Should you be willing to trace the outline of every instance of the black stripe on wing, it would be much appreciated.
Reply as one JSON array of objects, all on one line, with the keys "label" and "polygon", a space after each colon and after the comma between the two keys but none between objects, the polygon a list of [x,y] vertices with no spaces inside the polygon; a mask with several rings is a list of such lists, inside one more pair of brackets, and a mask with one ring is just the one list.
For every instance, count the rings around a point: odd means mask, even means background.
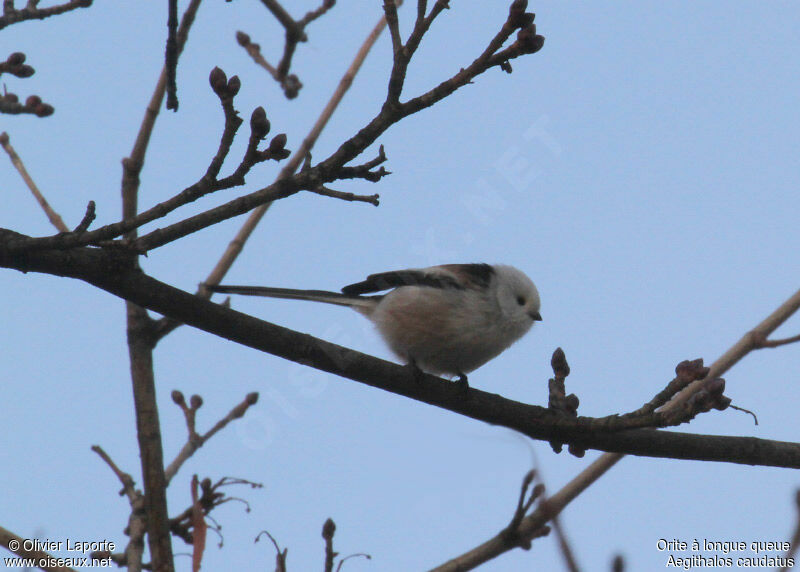
[{"label": "black stripe on wing", "polygon": [[484,263],[470,263],[468,264],[447,264],[440,267],[448,270],[459,277],[459,281],[463,284],[469,284],[475,287],[482,288],[488,288],[495,271],[491,265]]},{"label": "black stripe on wing", "polygon": [[374,274],[369,276],[364,281],[346,286],[341,291],[347,295],[359,295],[377,292],[407,285],[426,286],[437,288],[462,288],[455,278],[445,275],[435,275],[419,270],[403,270]]},{"label": "black stripe on wing", "polygon": [[428,270],[408,270],[394,271],[370,275],[363,281],[343,287],[342,292],[347,295],[359,295],[377,292],[407,285],[425,286],[442,289],[446,288],[463,289],[467,283],[485,286],[489,283],[493,270],[489,264],[458,264],[441,266],[461,278],[461,280],[448,274],[437,274]]}]

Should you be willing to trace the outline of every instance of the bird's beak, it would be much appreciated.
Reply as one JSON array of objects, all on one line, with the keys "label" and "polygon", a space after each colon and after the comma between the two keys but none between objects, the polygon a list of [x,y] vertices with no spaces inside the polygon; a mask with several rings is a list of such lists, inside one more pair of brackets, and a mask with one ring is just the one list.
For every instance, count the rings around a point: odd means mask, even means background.
[{"label": "bird's beak", "polygon": [[538,312],[533,312],[529,314],[533,321],[542,321],[542,319],[541,314],[537,311]]}]

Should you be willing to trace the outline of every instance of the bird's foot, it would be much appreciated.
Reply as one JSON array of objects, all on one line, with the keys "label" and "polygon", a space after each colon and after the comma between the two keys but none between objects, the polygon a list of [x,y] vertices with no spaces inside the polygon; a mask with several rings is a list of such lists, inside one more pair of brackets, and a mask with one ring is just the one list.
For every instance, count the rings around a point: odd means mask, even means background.
[{"label": "bird's foot", "polygon": [[414,382],[418,384],[421,384],[424,378],[425,374],[423,370],[418,366],[414,360],[410,360],[406,367],[409,369],[411,375]]},{"label": "bird's foot", "polygon": [[458,378],[455,382],[459,388],[464,394],[468,393],[469,389],[468,379],[466,375],[462,373],[458,373]]}]

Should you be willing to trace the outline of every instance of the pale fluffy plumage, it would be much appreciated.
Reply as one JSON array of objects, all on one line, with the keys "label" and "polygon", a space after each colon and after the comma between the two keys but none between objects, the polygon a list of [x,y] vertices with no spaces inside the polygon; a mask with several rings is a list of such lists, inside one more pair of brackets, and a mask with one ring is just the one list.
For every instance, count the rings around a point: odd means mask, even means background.
[{"label": "pale fluffy plumage", "polygon": [[[414,363],[424,371],[434,374],[464,375],[478,368],[501,353],[528,331],[536,320],[541,320],[539,294],[533,282],[521,271],[511,266],[480,264],[451,264],[419,269],[404,270],[371,275],[365,281],[347,286],[339,293],[323,291],[241,286],[208,286],[211,291],[317,301],[351,307],[374,322],[379,332],[395,354],[406,363]],[[386,290],[391,290],[387,294],[364,296]]]}]

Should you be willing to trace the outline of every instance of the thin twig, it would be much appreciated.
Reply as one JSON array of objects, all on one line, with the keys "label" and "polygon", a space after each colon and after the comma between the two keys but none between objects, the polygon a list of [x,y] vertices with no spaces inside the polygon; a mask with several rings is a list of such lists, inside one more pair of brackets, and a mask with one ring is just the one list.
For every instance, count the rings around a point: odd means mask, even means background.
[{"label": "thin twig", "polygon": [[262,2],[270,11],[275,17],[284,27],[288,31],[292,31],[299,35],[303,32],[298,27],[296,22],[277,0],[262,0]]},{"label": "thin twig", "polygon": [[40,20],[77,9],[91,6],[93,0],[70,0],[63,4],[41,9],[35,8],[35,3],[26,5],[26,7],[18,10],[13,8],[13,0],[4,0],[3,7],[3,14],[0,18],[0,30],[10,25],[28,20],[36,19]]},{"label": "thin twig", "polygon": [[[556,537],[560,551],[564,560],[566,569],[570,572],[579,572],[580,570],[576,558],[564,531],[559,518],[555,517],[550,520],[551,525]],[[548,502],[544,498],[542,502]]]},{"label": "thin twig", "polygon": [[[167,79],[167,71],[165,66],[161,72],[155,88],[146,109],[130,155],[122,161],[123,165],[122,190],[123,210],[123,220],[136,216],[138,212],[138,192],[140,180],[139,176],[144,165],[146,153],[156,120],[159,115],[166,89]],[[182,51],[202,0],[191,0],[182,17],[180,26],[177,33],[177,47],[178,55]],[[133,232],[129,237],[135,236]]]},{"label": "thin twig", "polygon": [[729,407],[735,410],[737,410],[748,414],[752,416],[754,420],[754,425],[759,425],[758,419],[755,413],[747,409],[731,404],[730,403]]},{"label": "thin twig", "polygon": [[374,205],[375,206],[379,206],[380,194],[366,195],[359,195],[349,192],[342,192],[331,189],[321,185],[320,187],[308,191],[316,194],[335,198],[346,201],[357,202],[366,202]]},{"label": "thin twig", "polygon": [[167,74],[167,84],[166,88],[167,92],[167,109],[177,111],[179,104],[177,96],[177,86],[176,82],[177,66],[179,53],[177,39],[178,17],[178,0],[168,0],[168,34],[165,52],[165,67]]},{"label": "thin twig", "polygon": [[789,567],[788,561],[793,558],[797,551],[798,547],[800,547],[800,489],[795,490],[795,506],[797,514],[795,528],[789,545],[789,549],[787,550],[784,558],[787,562],[787,564],[780,568],[780,572],[788,572],[793,566]]},{"label": "thin twig", "polygon": [[96,218],[96,206],[95,202],[90,200],[87,204],[86,212],[84,216],[80,222],[72,232],[80,234],[78,233],[86,232],[91,224]]},{"label": "thin twig", "polygon": [[90,449],[94,452],[108,465],[120,481],[123,486],[122,492],[133,502],[137,495],[135,488],[135,483],[131,475],[119,469],[118,467],[106,452],[98,445],[93,445]]},{"label": "thin twig", "polygon": [[[267,71],[277,81],[281,82],[276,68],[267,62],[261,53],[259,44],[252,42],[250,36],[244,32],[238,30],[236,34],[237,43],[244,48],[253,60]],[[292,98],[287,93],[287,97]]]},{"label": "thin twig", "polygon": [[336,572],[341,572],[342,569],[345,562],[350,559],[360,557],[369,560],[373,559],[371,555],[367,553],[354,553],[340,559],[338,564],[336,568]]},{"label": "thin twig", "polygon": [[10,137],[5,131],[0,134],[0,144],[9,156],[12,163],[32,193],[53,226],[60,232],[69,232],[70,230],[64,222],[62,218],[58,213],[54,211],[37,186],[27,171],[21,159],[13,147],[10,143]]},{"label": "thin twig", "polygon": [[773,348],[798,342],[800,342],[800,334],[795,336],[783,339],[771,340],[764,339],[755,341],[755,349],[768,348]]},{"label": "thin twig", "polygon": [[129,541],[124,553],[111,554],[109,557],[120,566],[124,566],[131,572],[140,572],[142,568],[142,559],[144,551],[144,539],[146,532],[146,524],[147,516],[144,506],[144,498],[142,493],[135,488],[135,483],[131,475],[120,470],[107,453],[99,445],[95,445],[90,448],[102,458],[109,466],[123,485],[123,489],[119,494],[124,494],[128,497],[131,508],[131,512],[129,516],[127,531]]},{"label": "thin twig", "polygon": [[333,550],[333,538],[336,528],[334,521],[330,518],[328,518],[323,525],[322,536],[325,541],[325,561],[324,568],[325,572],[333,572],[334,559],[339,554]]},{"label": "thin twig", "polygon": [[283,54],[277,66],[270,65],[260,52],[260,45],[251,42],[249,34],[239,31],[236,35],[237,41],[257,63],[266,69],[270,74],[281,86],[287,98],[292,99],[296,97],[303,85],[295,74],[289,74],[292,59],[299,42],[307,42],[307,37],[305,30],[306,26],[323,15],[335,5],[335,0],[323,0],[322,4],[316,9],[308,12],[302,19],[296,20],[289,14],[277,0],[262,0],[263,4],[268,8],[285,29],[285,41]]},{"label": "thin twig", "polygon": [[273,536],[267,530],[262,530],[256,537],[254,542],[258,542],[262,534],[268,536],[276,550],[276,568],[275,572],[287,572],[286,561],[288,553],[288,549],[281,549]]}]

